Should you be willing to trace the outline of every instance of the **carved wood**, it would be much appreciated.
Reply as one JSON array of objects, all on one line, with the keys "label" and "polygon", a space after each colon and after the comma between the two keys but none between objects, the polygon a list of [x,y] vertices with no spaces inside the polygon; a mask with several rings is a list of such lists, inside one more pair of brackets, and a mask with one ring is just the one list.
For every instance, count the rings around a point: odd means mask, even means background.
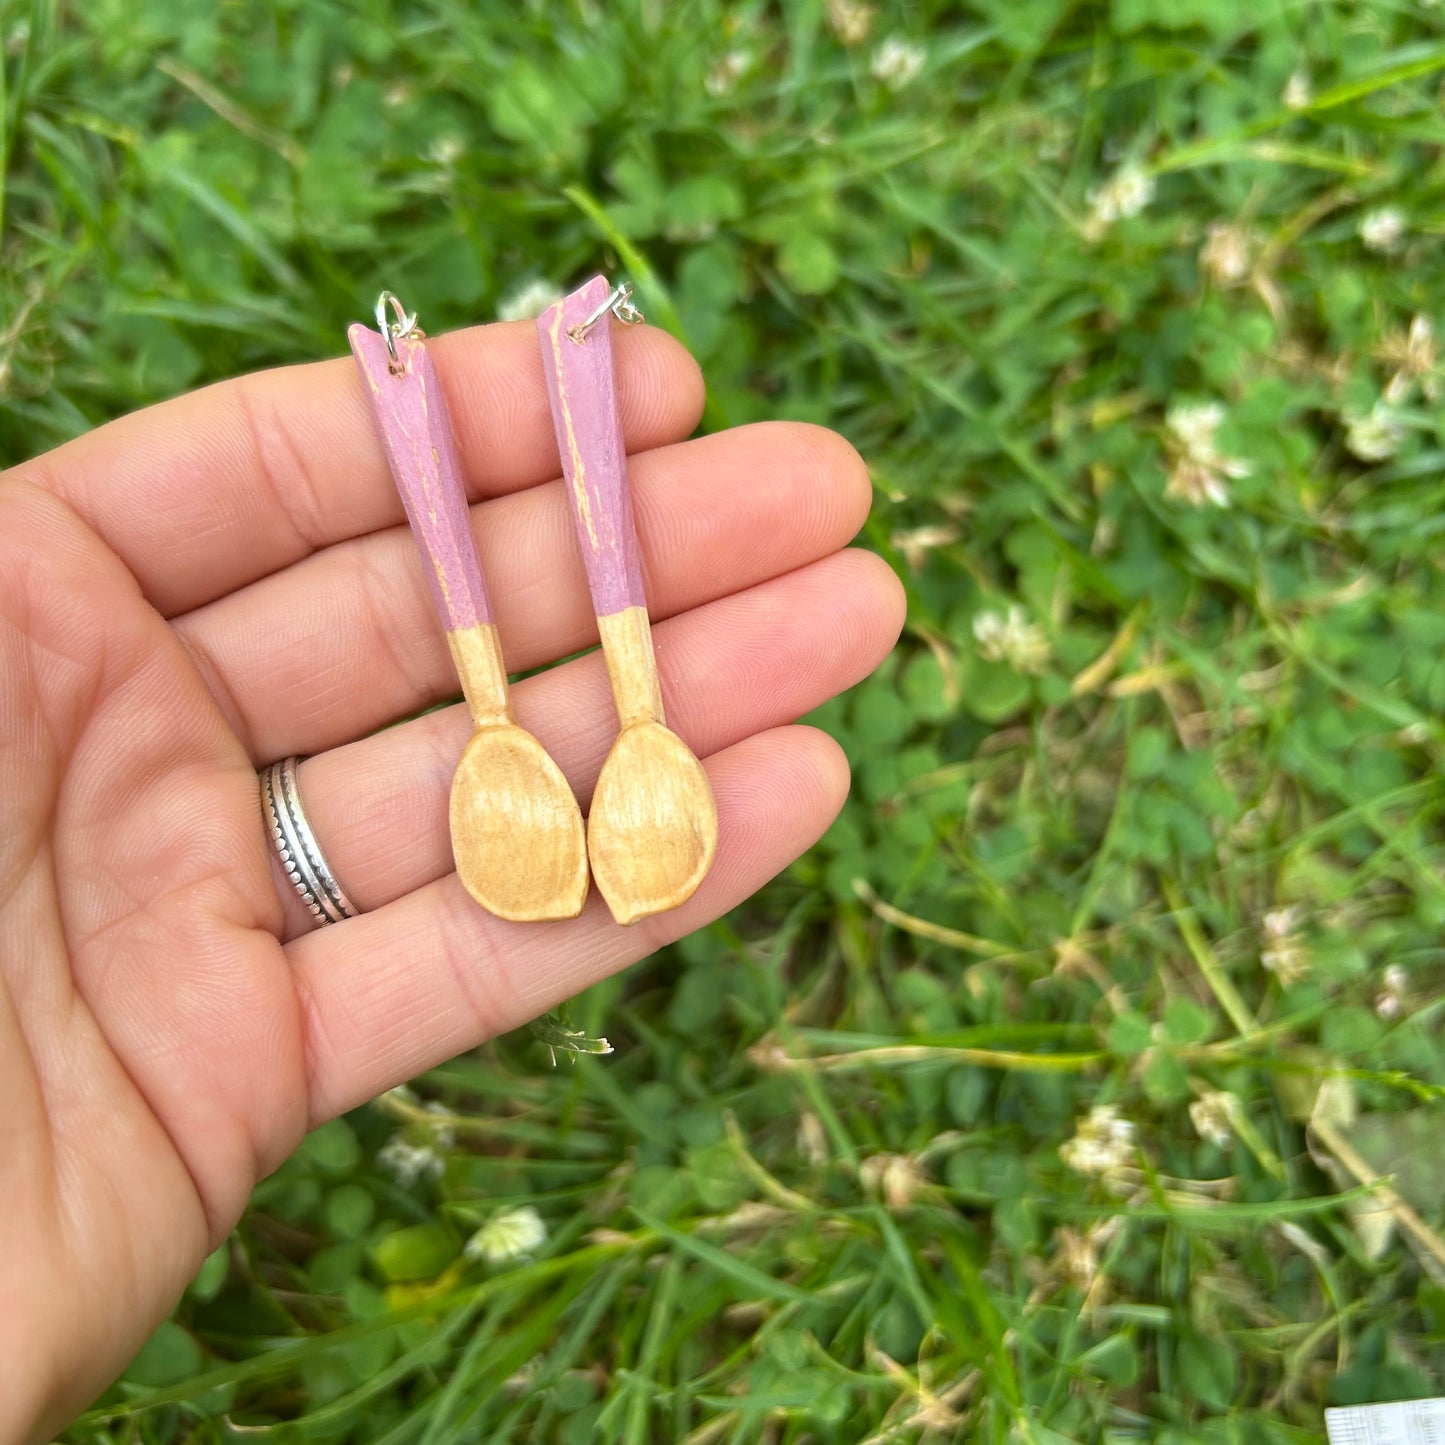
[{"label": "carved wood", "polygon": [[439,378],[423,342],[415,337],[398,338],[395,364],[379,331],[357,324],[347,333],[411,528],[426,561],[428,581],[476,727],[454,776],[450,799],[450,827],[458,874],[473,899],[504,920],[525,921],[576,917],[589,889],[585,835],[579,807],[560,769],[531,734],[515,723],[500,645],[470,528],[470,515]]},{"label": "carved wood", "polygon": [[627,924],[677,906],[691,896],[712,864],[717,842],[717,810],[706,773],[686,744],[665,726],[659,677],[648,622],[639,551],[632,515],[612,358],[611,315],[606,313],[580,341],[569,336],[609,295],[608,281],[598,276],[543,314],[538,325],[558,446],[621,728],[600,774],[588,818],[588,850],[594,878],[617,922]]}]

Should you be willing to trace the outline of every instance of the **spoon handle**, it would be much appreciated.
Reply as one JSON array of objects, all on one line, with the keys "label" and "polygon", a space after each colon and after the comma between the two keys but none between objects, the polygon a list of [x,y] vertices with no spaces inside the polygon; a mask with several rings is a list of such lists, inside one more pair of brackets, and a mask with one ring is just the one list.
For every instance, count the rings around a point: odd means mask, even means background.
[{"label": "spoon handle", "polygon": [[546,378],[561,461],[621,727],[645,720],[666,723],[652,643],[627,477],[625,452],[614,378],[610,313],[605,312],[578,341],[568,331],[582,325],[610,294],[608,281],[599,275],[542,314],[538,321]]},{"label": "spoon handle", "polygon": [[379,331],[357,323],[348,330],[348,337],[410,526],[427,564],[427,579],[471,712],[478,727],[514,722],[497,630],[470,528],[469,510],[439,378],[423,341],[415,336],[397,338],[395,364]]}]

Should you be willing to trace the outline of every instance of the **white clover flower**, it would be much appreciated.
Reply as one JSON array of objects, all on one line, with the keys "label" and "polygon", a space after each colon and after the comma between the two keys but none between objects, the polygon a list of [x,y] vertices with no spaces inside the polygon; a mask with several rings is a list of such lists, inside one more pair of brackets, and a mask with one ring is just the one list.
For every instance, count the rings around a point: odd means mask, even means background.
[{"label": "white clover flower", "polygon": [[493,1265],[503,1264],[535,1252],[547,1239],[546,1225],[535,1208],[529,1205],[500,1211],[477,1231],[466,1244],[463,1254],[470,1259],[480,1258]]},{"label": "white clover flower", "polygon": [[1235,1135],[1233,1120],[1239,1108],[1239,1102],[1236,1096],[1226,1091],[1207,1090],[1189,1104],[1189,1117],[1196,1131],[1204,1140],[1222,1149],[1229,1145]]},{"label": "white clover flower", "polygon": [[925,564],[928,551],[948,545],[958,540],[959,532],[955,526],[933,524],[895,532],[890,540],[901,551],[910,570],[917,571]]},{"label": "white clover flower", "polygon": [[1126,162],[1102,185],[1090,191],[1089,198],[1092,209],[1091,221],[1094,230],[1101,230],[1118,220],[1139,214],[1151,201],[1155,193],[1155,182],[1152,176],[1135,162]]},{"label": "white clover flower", "polygon": [[434,1146],[441,1151],[449,1151],[455,1145],[455,1132],[451,1119],[451,1111],[441,1102],[433,1100],[423,1104],[423,1112],[436,1118],[436,1122],[426,1124]]},{"label": "white clover flower", "polygon": [[1393,332],[1384,339],[1375,353],[1381,360],[1397,368],[1384,393],[1384,401],[1391,406],[1399,405],[1407,401],[1416,383],[1428,401],[1438,400],[1441,390],[1441,378],[1438,366],[1438,347],[1434,325],[1426,315],[1416,314],[1405,333]]},{"label": "white clover flower", "polygon": [[463,140],[457,135],[449,133],[437,137],[428,148],[427,153],[428,158],[443,169],[451,169],[464,152],[465,148]]},{"label": "white clover flower", "polygon": [[1197,506],[1208,504],[1224,507],[1231,505],[1227,481],[1250,476],[1252,469],[1248,462],[1220,454],[1216,444],[1216,432],[1225,419],[1225,409],[1218,403],[1174,406],[1166,415],[1166,431],[1173,456],[1165,496]]},{"label": "white clover flower", "polygon": [[1114,1105],[1097,1105],[1077,1122],[1075,1135],[1060,1147],[1060,1158],[1065,1165],[1077,1173],[1102,1177],[1112,1174],[1128,1165],[1135,1156],[1135,1125],[1121,1116]]},{"label": "white clover flower", "polygon": [[704,88],[710,96],[720,97],[730,93],[751,67],[752,59],[750,52],[744,49],[733,49],[724,54],[713,66],[704,79]]},{"label": "white clover flower", "polygon": [[1195,405],[1182,405],[1171,408],[1166,417],[1166,425],[1176,441],[1191,453],[1202,455],[1213,450],[1215,442],[1215,434],[1226,416],[1222,405],[1216,402]]},{"label": "white clover flower", "polygon": [[1046,668],[1052,656],[1051,643],[1041,627],[1029,621],[1023,608],[1012,603],[1003,614],[994,610],[982,612],[973,619],[972,629],[981,656],[987,661],[1004,663],[1021,673],[1038,674]]},{"label": "white clover flower", "polygon": [[1227,287],[1239,285],[1248,277],[1251,261],[1251,237],[1245,229],[1232,223],[1216,222],[1210,225],[1206,240],[1200,251],[1199,266],[1216,284]]},{"label": "white clover flower", "polygon": [[916,1158],[905,1154],[884,1152],[868,1156],[859,1165],[859,1177],[865,1191],[883,1201],[889,1210],[896,1212],[906,1211],[915,1201],[919,1192],[927,1183],[927,1174]]},{"label": "white clover flower", "polygon": [[1367,414],[1346,417],[1347,428],[1345,439],[1346,448],[1359,460],[1372,463],[1387,461],[1398,452],[1405,436],[1405,428],[1397,414],[1384,401],[1375,403]]},{"label": "white clover flower", "polygon": [[1066,1281],[1087,1294],[1096,1284],[1100,1264],[1098,1243],[1094,1228],[1082,1234],[1069,1226],[1061,1226],[1055,1230],[1055,1262]]},{"label": "white clover flower", "polygon": [[1384,972],[1382,988],[1375,1000],[1375,1011],[1380,1018],[1389,1021],[1398,1018],[1404,1010],[1409,980],[1408,972],[1398,964],[1387,966]]},{"label": "white clover flower", "polygon": [[1387,206],[1375,209],[1366,214],[1359,223],[1358,232],[1366,249],[1381,254],[1390,254],[1399,249],[1406,232],[1406,222],[1403,213],[1396,207]]},{"label": "white clover flower", "polygon": [[398,1133],[376,1154],[377,1163],[394,1177],[401,1186],[406,1188],[423,1179],[439,1177],[444,1170],[444,1159],[430,1144],[414,1144]]},{"label": "white clover flower", "polygon": [[819,1116],[810,1110],[804,1110],[799,1117],[796,1135],[796,1146],[803,1159],[809,1164],[816,1167],[825,1164],[831,1156],[826,1135]]},{"label": "white clover flower", "polygon": [[894,91],[902,90],[915,79],[922,69],[928,54],[922,45],[896,36],[891,36],[884,40],[874,53],[870,68],[874,78]]},{"label": "white clover flower", "polygon": [[536,320],[546,310],[562,298],[562,292],[554,283],[542,278],[532,278],[522,283],[499,302],[497,315],[500,321]]},{"label": "white clover flower", "polygon": [[1266,912],[1261,921],[1262,947],[1260,956],[1262,965],[1286,987],[1298,981],[1308,972],[1309,956],[1300,930],[1307,916],[1304,906],[1296,904]]},{"label": "white clover flower", "polygon": [[1282,94],[1282,101],[1287,110],[1300,111],[1307,109],[1311,104],[1313,99],[1313,90],[1308,72],[1302,69],[1297,69],[1288,78]]},{"label": "white clover flower", "polygon": [[830,27],[841,44],[846,47],[852,47],[862,44],[868,37],[872,27],[876,7],[854,0],[828,0],[828,19]]}]

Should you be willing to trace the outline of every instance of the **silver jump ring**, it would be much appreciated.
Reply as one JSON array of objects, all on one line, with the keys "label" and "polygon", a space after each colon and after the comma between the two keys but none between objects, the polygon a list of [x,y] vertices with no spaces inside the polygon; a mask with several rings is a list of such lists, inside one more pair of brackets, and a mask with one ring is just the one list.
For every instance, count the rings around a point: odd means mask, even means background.
[{"label": "silver jump ring", "polygon": [[[378,327],[386,343],[390,359],[394,363],[399,361],[396,342],[414,334],[420,335],[417,328],[417,313],[407,313],[399,298],[389,290],[383,290],[378,296],[374,312]],[[395,313],[396,321],[389,320],[387,314],[388,306]]]},{"label": "silver jump ring", "polygon": [[567,330],[568,339],[580,345],[588,334],[604,315],[610,312],[624,325],[633,325],[645,320],[644,314],[630,301],[634,290],[630,283],[621,283],[611,291],[607,298],[585,319]]},{"label": "silver jump ring", "polygon": [[292,756],[272,764],[260,777],[261,794],[269,832],[287,875],[300,896],[320,925],[332,924],[357,915],[359,911],[346,894],[325,859],[301,803],[297,782],[298,757]]}]

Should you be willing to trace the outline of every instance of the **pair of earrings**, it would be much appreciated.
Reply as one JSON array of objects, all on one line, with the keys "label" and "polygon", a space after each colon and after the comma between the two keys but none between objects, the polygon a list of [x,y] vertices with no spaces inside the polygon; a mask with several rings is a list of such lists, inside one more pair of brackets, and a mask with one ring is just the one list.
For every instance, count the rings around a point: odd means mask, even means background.
[{"label": "pair of earrings", "polygon": [[706,773],[685,743],[666,727],[634,529],[612,359],[611,321],[641,321],[625,285],[614,289],[599,275],[545,312],[538,322],[546,382],[564,475],[621,729],[596,783],[587,824],[560,769],[534,736],[515,722],[497,629],[470,529],[469,510],[443,395],[421,331],[394,296],[385,291],[377,302],[377,328],[354,324],[347,333],[411,528],[428,565],[428,581],[476,728],[453,779],[450,801],[451,836],[458,874],[473,899],[501,918],[523,922],[576,917],[586,900],[589,867],[615,919],[624,925],[677,906],[691,896],[712,863],[717,837],[716,809]]}]

